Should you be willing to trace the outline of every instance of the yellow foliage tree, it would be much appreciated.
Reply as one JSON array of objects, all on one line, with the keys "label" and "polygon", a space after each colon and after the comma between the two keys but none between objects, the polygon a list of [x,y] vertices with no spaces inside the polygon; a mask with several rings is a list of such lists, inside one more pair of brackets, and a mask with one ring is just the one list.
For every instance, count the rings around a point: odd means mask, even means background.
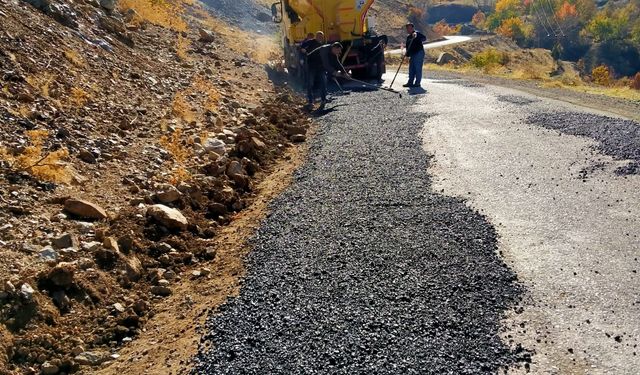
[{"label": "yellow foliage tree", "polygon": [[599,65],[592,70],[592,75],[593,82],[599,85],[606,86],[610,86],[611,82],[611,73],[609,69],[606,65]]},{"label": "yellow foliage tree", "polygon": [[515,39],[520,38],[524,36],[524,22],[518,17],[513,17],[507,19],[503,21],[496,31],[499,34],[511,38]]},{"label": "yellow foliage tree", "polygon": [[475,13],[472,19],[472,24],[477,27],[480,28],[484,27],[485,21],[486,21],[486,17],[485,13],[479,10],[477,13]]},{"label": "yellow foliage tree", "polygon": [[496,11],[496,12],[501,13],[509,11],[513,11],[514,12],[521,8],[521,0],[498,0],[495,7]]}]

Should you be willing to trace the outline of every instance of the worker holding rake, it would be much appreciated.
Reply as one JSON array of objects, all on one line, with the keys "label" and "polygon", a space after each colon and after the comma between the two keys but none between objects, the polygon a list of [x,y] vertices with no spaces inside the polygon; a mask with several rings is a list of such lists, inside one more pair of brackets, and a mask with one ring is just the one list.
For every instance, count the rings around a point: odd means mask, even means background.
[{"label": "worker holding rake", "polygon": [[421,87],[422,73],[425,55],[423,43],[426,42],[426,36],[420,32],[416,31],[413,23],[408,23],[406,26],[407,35],[406,42],[406,57],[409,57],[409,81],[402,87]]},{"label": "worker holding rake", "polygon": [[351,78],[342,65],[339,58],[342,52],[342,45],[338,42],[321,46],[308,54],[309,78],[307,89],[308,107],[312,109],[314,101],[314,88],[320,88],[321,101],[320,110],[324,109],[327,101],[327,75],[334,77],[343,77],[349,79]]}]

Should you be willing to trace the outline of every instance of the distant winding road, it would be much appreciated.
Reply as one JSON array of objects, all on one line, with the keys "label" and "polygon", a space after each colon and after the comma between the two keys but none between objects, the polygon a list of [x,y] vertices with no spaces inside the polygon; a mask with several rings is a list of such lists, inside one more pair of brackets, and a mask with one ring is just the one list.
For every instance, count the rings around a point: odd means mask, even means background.
[{"label": "distant winding road", "polygon": [[[442,40],[434,42],[428,42],[424,44],[425,49],[429,49],[442,47],[448,45],[456,44],[472,40],[474,38],[471,36],[445,36],[444,39],[446,40]],[[390,55],[401,55],[404,51],[404,49],[394,49],[392,50],[385,51],[385,54]]]}]

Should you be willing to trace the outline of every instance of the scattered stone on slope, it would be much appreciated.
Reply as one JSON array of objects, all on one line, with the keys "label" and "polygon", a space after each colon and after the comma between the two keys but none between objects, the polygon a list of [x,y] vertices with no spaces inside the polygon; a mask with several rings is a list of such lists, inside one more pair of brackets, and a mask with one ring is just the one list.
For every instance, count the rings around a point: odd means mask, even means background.
[{"label": "scattered stone on slope", "polygon": [[198,30],[199,34],[199,40],[206,43],[211,43],[215,41],[215,35],[211,30],[203,29],[205,28],[201,28]]},{"label": "scattered stone on slope", "polygon": [[163,225],[169,229],[182,230],[186,229],[188,225],[188,221],[180,211],[176,209],[165,206],[166,205],[157,204],[147,208],[147,215],[159,223]]},{"label": "scattered stone on slope", "polygon": [[80,218],[102,220],[108,217],[106,212],[103,208],[98,205],[88,201],[84,200],[71,198],[66,200],[64,204],[64,208],[67,212]]},{"label": "scattered stone on slope", "polygon": [[52,243],[53,247],[57,249],[74,248],[78,249],[79,245],[78,238],[74,234],[66,233],[54,239],[53,238]]}]

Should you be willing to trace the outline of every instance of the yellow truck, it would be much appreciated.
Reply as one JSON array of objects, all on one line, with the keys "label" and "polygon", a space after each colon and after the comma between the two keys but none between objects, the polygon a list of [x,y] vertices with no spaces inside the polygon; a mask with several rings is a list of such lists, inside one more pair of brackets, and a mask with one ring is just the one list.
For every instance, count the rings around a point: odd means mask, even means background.
[{"label": "yellow truck", "polygon": [[343,54],[341,58],[343,65],[355,78],[367,78],[380,79],[385,71],[384,54],[384,49],[387,43],[387,36],[378,34],[374,31],[372,19],[368,16],[368,12],[375,0],[281,0],[271,6],[274,21],[281,24],[282,42],[284,52],[285,62],[290,74],[295,76],[302,73],[301,60],[299,46],[305,39],[308,33],[324,32],[327,43],[339,41],[344,45]]}]

